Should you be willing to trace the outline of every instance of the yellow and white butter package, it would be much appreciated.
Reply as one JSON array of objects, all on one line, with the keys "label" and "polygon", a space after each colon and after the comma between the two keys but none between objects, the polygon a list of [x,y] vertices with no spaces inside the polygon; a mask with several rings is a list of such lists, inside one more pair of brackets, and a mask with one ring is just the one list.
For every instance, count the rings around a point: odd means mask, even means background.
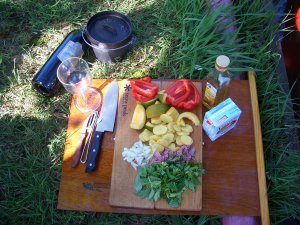
[{"label": "yellow and white butter package", "polygon": [[229,98],[224,101],[205,113],[203,124],[203,128],[206,133],[211,140],[212,141],[216,140],[218,138],[223,135],[230,130],[235,126],[241,114],[241,110],[238,107],[232,100],[233,99]]}]

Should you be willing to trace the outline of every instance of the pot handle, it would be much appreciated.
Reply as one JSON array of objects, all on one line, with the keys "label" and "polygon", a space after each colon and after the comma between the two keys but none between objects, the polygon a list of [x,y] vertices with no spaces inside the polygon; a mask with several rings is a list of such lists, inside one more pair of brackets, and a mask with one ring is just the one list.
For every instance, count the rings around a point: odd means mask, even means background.
[{"label": "pot handle", "polygon": [[100,46],[94,45],[88,41],[86,37],[85,38],[86,34],[86,30],[87,32],[86,28],[87,30],[86,26],[85,26],[82,31],[82,37],[85,43],[89,46],[93,48],[98,49],[104,50],[104,48],[99,45]]},{"label": "pot handle", "polygon": [[133,45],[137,42],[137,40],[136,36],[132,36],[132,37],[129,43]]},{"label": "pot handle", "polygon": [[93,46],[88,40],[87,42],[86,36],[85,38],[87,26],[83,26],[85,27],[83,28],[81,33],[82,35],[82,37],[85,43],[89,46],[93,48],[93,47],[97,47],[95,46]]}]

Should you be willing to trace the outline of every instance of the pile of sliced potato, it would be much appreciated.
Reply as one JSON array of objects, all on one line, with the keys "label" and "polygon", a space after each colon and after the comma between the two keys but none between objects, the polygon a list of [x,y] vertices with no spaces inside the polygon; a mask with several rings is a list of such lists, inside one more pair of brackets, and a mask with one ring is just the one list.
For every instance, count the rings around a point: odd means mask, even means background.
[{"label": "pile of sliced potato", "polygon": [[[182,117],[174,107],[172,107],[166,112],[157,117],[149,119],[152,122],[147,122],[143,131],[139,136],[139,139],[143,142],[149,142],[150,147],[152,151],[156,151],[160,152],[164,150],[165,147],[169,148],[170,150],[175,151],[179,149],[181,145],[193,145],[193,140],[190,135],[193,131],[193,127],[190,125],[185,123],[183,118],[191,119],[187,116]],[[191,115],[190,111],[188,115]],[[195,114],[191,116],[196,116]],[[197,125],[197,124],[193,121]]]}]

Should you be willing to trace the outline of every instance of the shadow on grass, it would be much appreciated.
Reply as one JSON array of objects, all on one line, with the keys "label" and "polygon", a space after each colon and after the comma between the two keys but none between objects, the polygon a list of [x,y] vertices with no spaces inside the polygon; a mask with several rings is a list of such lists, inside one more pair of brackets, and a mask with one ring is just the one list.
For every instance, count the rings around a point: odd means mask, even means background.
[{"label": "shadow on grass", "polygon": [[[103,213],[91,213],[69,212],[57,210],[57,198],[61,173],[62,156],[65,140],[66,119],[56,119],[53,115],[61,112],[59,108],[66,100],[61,101],[40,97],[35,106],[40,110],[46,108],[45,119],[38,119],[23,112],[19,116],[7,115],[0,118],[0,214],[1,222],[5,224],[85,224],[92,223],[103,224],[107,223],[114,224],[131,224],[137,222],[141,224],[153,224],[156,220],[167,225],[168,217],[153,216],[126,215]],[[99,2],[95,1],[49,1],[6,1],[0,3],[0,54],[1,64],[0,73],[2,77],[0,81],[0,92],[5,93],[5,89],[18,84],[12,70],[19,70],[23,61],[22,54],[27,54],[31,47],[45,45],[48,40],[42,35],[48,31],[59,30],[66,36],[68,32],[74,28],[81,28],[88,19],[99,7]],[[163,13],[150,5],[129,11],[128,16],[134,25],[134,34],[138,40],[132,52],[155,41],[159,33],[159,29],[154,14]],[[21,74],[21,85],[24,85],[31,80],[35,72],[30,70],[28,74]],[[90,49],[87,58],[92,64],[96,59]],[[129,58],[127,62],[130,65],[132,61],[139,60],[138,55],[137,58]],[[102,10],[108,10],[110,5],[106,5]],[[26,94],[34,94],[27,90]],[[11,104],[19,99],[8,102]]]},{"label": "shadow on grass", "polygon": [[[140,3],[140,5],[132,9],[120,8],[116,8],[117,3],[108,2],[102,4],[92,1],[75,1],[64,0],[59,2],[42,0],[37,2],[32,1],[14,2],[7,1],[0,4],[1,13],[0,14],[0,64],[2,68],[2,79],[0,79],[1,90],[10,85],[10,81],[7,77],[13,78],[13,71],[18,71],[23,65],[23,58],[22,54],[28,54],[33,47],[46,45],[50,37],[44,36],[45,32],[58,30],[65,37],[72,29],[81,29],[87,22],[90,17],[98,11],[107,10],[114,10],[119,11],[127,15],[132,22],[134,29],[134,34],[137,38],[137,42],[133,47],[126,60],[112,66],[100,65],[105,68],[105,74],[110,74],[114,72],[117,74],[122,73],[126,68],[131,67],[135,71],[134,64],[140,69],[144,66],[138,63],[141,61],[140,51],[154,43],[161,33],[161,29],[157,23],[157,19],[155,15],[159,15],[163,14],[163,7],[159,7],[160,3],[153,3],[143,6],[144,3]],[[35,68],[31,64],[29,69],[24,76],[27,80],[33,79],[34,75],[41,68]],[[98,60],[90,48],[84,58],[92,64]],[[154,67],[150,72],[160,71]],[[51,53],[46,53],[49,58]],[[149,59],[149,61],[154,61],[154,59]],[[162,73],[155,76],[160,76]],[[124,12],[126,9],[128,13]]]},{"label": "shadow on grass", "polygon": [[55,201],[58,190],[58,186],[60,178],[61,161],[65,135],[64,128],[65,123],[60,120],[55,120],[51,118],[44,120],[28,117],[7,117],[0,119],[0,180],[0,216],[2,224],[17,224],[26,223],[35,224],[39,221],[43,224],[42,220],[48,221],[53,215],[48,213],[55,209]]},{"label": "shadow on grass", "polygon": [[[10,80],[6,78],[13,78],[14,72],[20,69],[20,66],[23,62],[23,58],[22,54],[29,54],[31,46],[41,46],[47,43],[49,39],[43,36],[45,31],[50,30],[60,29],[65,37],[69,31],[70,26],[76,26],[79,21],[83,20],[84,16],[88,14],[90,8],[97,5],[97,3],[87,4],[83,1],[78,1],[76,2],[67,0],[61,1],[43,1],[6,1],[0,3],[0,63],[2,70],[2,76],[0,80],[1,89],[2,89],[10,85]],[[32,69],[26,73],[24,78],[31,79],[37,70]]]}]

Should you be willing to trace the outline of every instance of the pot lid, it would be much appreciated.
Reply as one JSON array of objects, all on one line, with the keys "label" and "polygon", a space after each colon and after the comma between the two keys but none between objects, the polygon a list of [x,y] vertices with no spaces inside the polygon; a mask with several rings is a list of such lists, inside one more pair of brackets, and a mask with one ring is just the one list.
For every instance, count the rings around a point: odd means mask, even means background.
[{"label": "pot lid", "polygon": [[113,11],[106,11],[95,14],[93,17],[91,17],[87,24],[87,35],[89,40],[95,45],[100,45],[105,47],[114,48],[119,47],[125,44],[130,41],[132,33],[132,27],[131,23],[128,18],[124,15],[120,13]]}]

